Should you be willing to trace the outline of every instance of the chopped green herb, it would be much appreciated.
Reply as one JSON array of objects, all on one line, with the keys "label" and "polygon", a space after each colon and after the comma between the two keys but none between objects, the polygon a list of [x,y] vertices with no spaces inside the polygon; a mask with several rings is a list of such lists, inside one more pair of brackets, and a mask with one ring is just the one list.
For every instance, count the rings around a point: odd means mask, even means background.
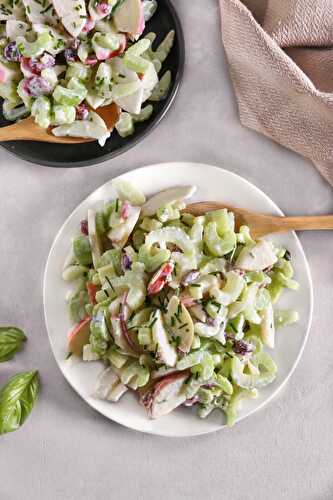
[{"label": "chopped green herb", "polygon": [[157,319],[156,317],[155,317],[148,326],[148,328],[152,328],[155,323],[156,323]]},{"label": "chopped green herb", "polygon": [[286,250],[285,252],[284,259],[288,261],[292,260],[291,259],[291,254],[289,250]]},{"label": "chopped green herb", "polygon": [[105,278],[109,285],[112,291],[115,292],[115,290],[108,276],[105,276]]}]

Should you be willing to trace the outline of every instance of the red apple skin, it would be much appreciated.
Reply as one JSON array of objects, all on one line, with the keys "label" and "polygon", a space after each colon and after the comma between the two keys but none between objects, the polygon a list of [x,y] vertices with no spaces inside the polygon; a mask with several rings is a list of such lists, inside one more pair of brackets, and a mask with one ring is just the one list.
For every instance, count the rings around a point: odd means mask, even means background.
[{"label": "red apple skin", "polygon": [[119,49],[116,50],[110,53],[109,59],[111,59],[120,55],[126,50],[127,46],[127,39],[126,35],[123,35],[123,37],[121,41]]},{"label": "red apple skin", "polygon": [[148,295],[152,295],[160,292],[166,284],[168,279],[171,275],[174,269],[174,264],[171,262],[167,262],[160,267],[153,276],[150,281],[147,288]]},{"label": "red apple skin", "polygon": [[96,293],[100,288],[98,286],[91,282],[87,282],[86,285],[87,290],[90,304],[95,305],[97,304],[96,297],[95,299]]},{"label": "red apple skin", "polygon": [[185,382],[185,380],[190,376],[190,372],[187,370],[183,371],[178,371],[160,378],[156,380],[154,384],[148,384],[147,388],[142,390],[140,400],[141,404],[146,407],[149,416],[152,417],[154,412],[154,403],[157,396],[166,386],[174,382],[179,379],[183,378]]},{"label": "red apple skin", "polygon": [[83,346],[89,343],[90,331],[90,327],[91,317],[87,317],[81,321],[69,332],[68,337],[68,350],[69,352],[78,356],[82,356]]}]

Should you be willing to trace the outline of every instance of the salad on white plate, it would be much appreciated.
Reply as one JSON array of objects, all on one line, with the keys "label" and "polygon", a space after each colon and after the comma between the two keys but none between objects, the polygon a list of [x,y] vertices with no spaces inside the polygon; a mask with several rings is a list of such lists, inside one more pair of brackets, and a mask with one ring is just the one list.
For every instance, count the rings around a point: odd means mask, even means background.
[{"label": "salad on white plate", "polygon": [[120,136],[126,137],[134,132],[135,123],[149,119],[153,112],[153,103],[167,97],[172,79],[171,71],[165,71],[160,78],[163,63],[173,46],[175,34],[172,30],[154,50],[151,46],[156,37],[156,33],[149,33],[142,37],[145,26],[158,7],[157,0],[0,0],[0,96],[3,100],[3,115],[7,120],[14,121],[31,115],[41,128],[52,127],[53,135],[91,138],[96,139],[102,147],[112,131],[94,110],[115,103],[119,112],[119,118],[114,127]]},{"label": "salad on white plate", "polygon": [[275,246],[266,239],[253,241],[248,227],[242,226],[236,231],[233,213],[225,209],[212,211],[198,217],[186,213],[186,201],[197,189],[193,186],[179,186],[159,193],[147,201],[141,191],[123,179],[112,182],[118,197],[114,200],[107,200],[100,210],[88,209],[87,218],[81,221],[80,233],[73,237],[69,254],[64,265],[63,280],[73,283],[67,297],[70,318],[75,325],[68,335],[68,355],[78,357],[85,362],[101,362],[104,366],[97,380],[95,396],[116,403],[126,391],[134,391],[152,419],[169,413],[181,405],[197,407],[199,416],[204,419],[215,409],[223,410],[228,425],[234,425],[242,399],[256,397],[258,389],[274,381],[278,368],[269,352],[274,349],[276,329],[299,320],[297,311],[276,309],[274,305],[284,289],[296,290],[299,284],[294,280],[290,254],[287,249]]}]

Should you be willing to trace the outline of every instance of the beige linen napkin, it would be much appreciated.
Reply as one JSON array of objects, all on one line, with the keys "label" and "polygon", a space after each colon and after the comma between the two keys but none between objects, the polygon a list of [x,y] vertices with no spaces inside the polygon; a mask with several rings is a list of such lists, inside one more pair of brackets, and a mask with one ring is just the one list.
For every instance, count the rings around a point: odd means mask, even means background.
[{"label": "beige linen napkin", "polygon": [[333,187],[333,0],[242,0],[220,0],[223,43],[226,51],[242,124],[264,134],[272,139],[312,160],[315,165]]}]

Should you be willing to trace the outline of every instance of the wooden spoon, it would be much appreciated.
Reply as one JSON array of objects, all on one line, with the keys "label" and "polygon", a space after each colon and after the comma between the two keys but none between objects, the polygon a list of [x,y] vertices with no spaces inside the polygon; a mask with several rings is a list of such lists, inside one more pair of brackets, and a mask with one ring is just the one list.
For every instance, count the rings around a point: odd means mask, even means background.
[{"label": "wooden spoon", "polygon": [[[91,142],[97,140],[91,138],[69,137],[57,137],[52,134],[52,127],[45,129],[38,126],[34,121],[32,117],[28,117],[11,125],[0,128],[0,142],[23,140],[31,140],[41,142],[58,143],[69,144]],[[108,130],[112,130],[119,118],[119,107],[114,103],[107,106],[99,108],[95,111],[105,122]]]},{"label": "wooden spoon", "polygon": [[199,202],[188,205],[184,210],[186,212],[196,216],[200,216],[210,211],[225,208],[232,211],[235,215],[236,230],[242,225],[250,226],[251,234],[254,238],[259,238],[268,234],[280,232],[286,232],[296,230],[322,230],[333,229],[333,215],[284,217],[278,216],[265,215],[231,206],[223,203],[213,202]]}]

